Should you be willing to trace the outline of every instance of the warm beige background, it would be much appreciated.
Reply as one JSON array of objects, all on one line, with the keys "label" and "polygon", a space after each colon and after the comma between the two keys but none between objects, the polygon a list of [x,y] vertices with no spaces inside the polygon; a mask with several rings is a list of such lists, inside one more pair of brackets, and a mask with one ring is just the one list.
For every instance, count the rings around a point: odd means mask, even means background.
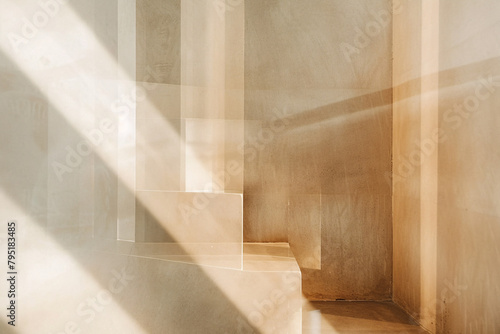
[{"label": "warm beige background", "polygon": [[381,11],[390,12],[390,1],[323,1],[253,0],[245,2],[245,141],[244,236],[247,241],[289,241],[304,274],[303,287],[305,295],[314,299],[391,299],[392,266],[391,187],[384,177],[391,169],[391,24],[389,16],[386,26],[376,30],[348,60],[341,48],[342,42],[356,47],[357,30],[377,25],[376,14]]},{"label": "warm beige background", "polygon": [[[231,244],[227,259],[208,245],[158,254],[136,252],[131,258],[132,240],[169,241],[185,236],[184,241],[241,241],[243,231],[246,241],[288,241],[303,271],[303,293],[312,299],[392,299],[434,333],[493,333],[500,328],[499,167],[500,40],[499,5],[495,0],[388,1],[376,0],[251,0],[225,8],[225,13],[204,0],[111,0],[102,2],[81,0],[62,3],[55,15],[17,50],[8,38],[0,39],[0,222],[19,221],[20,272],[20,314],[25,314],[18,332],[57,332],[74,319],[88,332],[109,332],[109,324],[138,333],[160,331],[168,325],[179,332],[235,330],[251,313],[277,289],[291,295],[262,327],[268,332],[301,330],[288,319],[299,319],[300,275],[286,245],[249,248],[241,259],[242,244]],[[89,325],[76,312],[79,304],[107,289],[116,272],[124,268],[136,269],[135,280]],[[31,20],[41,9],[38,0],[0,1],[0,32],[22,34],[23,17]],[[205,185],[213,200],[194,221],[207,229],[178,225],[179,213],[171,214],[179,203],[189,203]],[[88,154],[72,160],[72,168],[59,179],[54,163],[68,164],[68,150],[76,150],[105,119],[114,126]],[[131,103],[125,114],[115,113],[114,103],[134,96],[135,85],[156,84],[142,103]],[[156,220],[162,216],[172,220],[168,234]],[[234,159],[244,171],[232,174],[228,169]],[[201,257],[217,267],[193,266]],[[348,59],[342,50],[347,44],[356,49]],[[193,310],[203,316],[199,322],[190,321]],[[136,216],[153,222],[136,226]],[[394,6],[394,19],[381,16]],[[223,172],[223,182],[214,182],[218,173]],[[5,246],[6,232],[2,230],[0,243]],[[242,192],[244,196],[244,224],[242,228]],[[434,137],[439,127],[446,137]],[[11,334],[2,321],[0,331]],[[359,32],[370,30],[369,39]],[[484,87],[483,79],[495,83]],[[5,279],[0,289],[6,291]]]},{"label": "warm beige background", "polygon": [[[500,120],[498,110],[499,96],[498,85],[485,87],[480,78],[499,83],[500,27],[498,18],[499,2],[489,0],[476,2],[442,0],[438,1],[402,1],[404,11],[394,19],[394,188],[394,299],[427,328],[437,333],[495,333],[500,327],[498,315],[500,311],[500,250],[498,244],[500,227],[498,199],[500,195],[498,172],[500,165],[498,150]],[[441,141],[434,136],[436,128],[442,131]],[[418,160],[418,153],[422,153],[422,164]]]}]

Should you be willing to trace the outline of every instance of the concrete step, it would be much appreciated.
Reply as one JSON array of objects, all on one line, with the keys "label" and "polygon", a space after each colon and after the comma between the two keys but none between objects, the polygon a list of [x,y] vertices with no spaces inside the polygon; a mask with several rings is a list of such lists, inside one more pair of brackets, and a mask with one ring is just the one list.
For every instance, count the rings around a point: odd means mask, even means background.
[{"label": "concrete step", "polygon": [[[239,256],[234,244],[161,244],[87,240],[65,252],[44,250],[37,263],[25,267],[34,271],[32,276],[27,269],[24,276],[30,282],[20,282],[30,288],[30,297],[21,310],[24,317],[33,321],[22,322],[21,332],[55,334],[70,332],[77,327],[83,333],[171,333],[180,334],[211,333],[218,334],[253,333],[270,334],[301,333],[301,273],[287,243],[253,244],[242,244],[243,252]],[[41,277],[35,275],[37,267],[44,267],[58,262],[57,274]],[[37,320],[50,314],[58,317],[52,317],[50,322]]]}]

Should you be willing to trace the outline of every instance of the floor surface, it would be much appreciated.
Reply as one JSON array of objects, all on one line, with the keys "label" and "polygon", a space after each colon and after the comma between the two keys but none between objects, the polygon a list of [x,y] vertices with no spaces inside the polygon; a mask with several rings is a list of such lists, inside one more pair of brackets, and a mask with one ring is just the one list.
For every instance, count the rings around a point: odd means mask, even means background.
[{"label": "floor surface", "polygon": [[303,307],[303,334],[330,334],[353,333],[394,333],[405,334],[428,333],[415,323],[403,310],[393,303],[389,302],[360,302],[337,301],[333,302],[310,302]]}]

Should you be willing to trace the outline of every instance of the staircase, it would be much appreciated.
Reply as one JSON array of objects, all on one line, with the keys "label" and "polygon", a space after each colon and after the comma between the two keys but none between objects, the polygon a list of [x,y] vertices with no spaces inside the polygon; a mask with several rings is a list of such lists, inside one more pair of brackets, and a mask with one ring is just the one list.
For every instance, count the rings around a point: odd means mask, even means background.
[{"label": "staircase", "polygon": [[[107,272],[105,268],[124,268],[131,281],[127,286],[125,292],[119,295],[120,305],[133,315],[140,315],[143,330],[139,333],[228,333],[297,334],[302,332],[301,291],[301,277],[299,268],[287,243],[258,244],[254,243],[234,244],[187,244],[118,242],[94,243],[93,250],[99,254],[99,262],[91,261],[86,265],[87,270],[92,267],[94,275],[99,276]],[[108,313],[109,321],[115,323],[114,332],[127,333],[128,322],[120,323],[119,319],[113,319],[115,313]],[[106,323],[91,323],[90,333],[105,333]]]},{"label": "staircase", "polygon": [[136,7],[136,83],[146,96],[136,102],[136,157],[135,216],[127,221],[134,221],[135,239],[98,246],[109,253],[111,263],[125,256],[136,276],[149,290],[145,292],[138,287],[137,293],[148,300],[148,308],[152,311],[151,324],[153,333],[301,333],[301,272],[287,243],[243,243],[244,101],[244,5],[235,6],[227,11],[213,5],[211,1],[184,0],[180,2],[159,0],[137,1]]},{"label": "staircase", "polygon": [[[160,294],[161,299],[152,295],[150,301],[159,305],[173,305],[168,311],[182,324],[191,323],[194,313],[199,327],[191,327],[190,333],[301,333],[301,274],[297,263],[287,243],[243,243],[242,194],[157,191],[137,191],[136,222],[136,242],[118,242],[100,249],[105,250],[112,246],[115,253],[133,257],[133,271],[140,274],[140,281],[150,282],[149,271],[164,271],[170,285],[158,286],[159,290],[167,289],[185,291],[181,297],[174,293]],[[170,328],[170,317],[166,316],[157,323],[158,328]],[[184,325],[176,329],[175,333],[184,333]],[[179,303],[184,304],[182,308],[173,307]],[[201,310],[200,304],[208,306]]]}]

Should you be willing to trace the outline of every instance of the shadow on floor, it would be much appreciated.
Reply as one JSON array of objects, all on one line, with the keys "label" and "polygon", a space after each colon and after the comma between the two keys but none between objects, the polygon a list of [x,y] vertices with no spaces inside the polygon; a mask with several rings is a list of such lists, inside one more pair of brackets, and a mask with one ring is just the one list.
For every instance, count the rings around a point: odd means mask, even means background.
[{"label": "shadow on floor", "polygon": [[422,333],[429,333],[423,329],[407,314],[402,309],[392,302],[351,301],[336,301],[334,302],[310,302],[303,306],[303,334],[321,334],[362,333],[397,333],[401,334],[406,333],[411,334]]}]

